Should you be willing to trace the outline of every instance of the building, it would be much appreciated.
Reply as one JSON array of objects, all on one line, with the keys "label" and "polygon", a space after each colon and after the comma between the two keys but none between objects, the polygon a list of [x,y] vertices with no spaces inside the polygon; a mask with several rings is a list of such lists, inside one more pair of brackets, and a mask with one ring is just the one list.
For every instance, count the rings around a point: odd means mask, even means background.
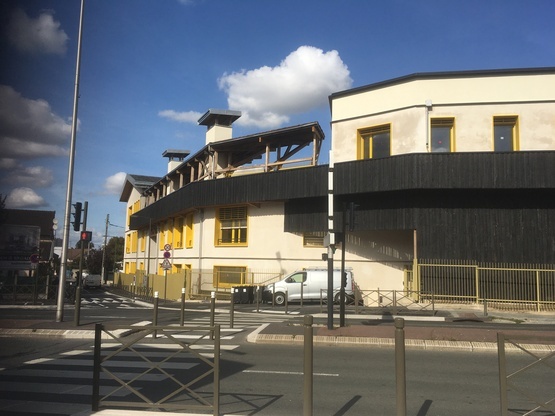
[{"label": "building", "polygon": [[[195,154],[170,150],[164,155],[170,158],[168,173],[162,178],[150,178],[150,186],[139,187],[140,178],[129,174],[121,199],[128,205],[125,269],[129,274],[141,269],[160,274],[166,247],[173,272],[187,268],[212,271],[214,287],[236,285],[247,274],[258,275],[258,281],[305,266],[326,265],[321,256],[326,252],[323,238],[328,230],[328,177],[333,171],[334,231],[341,231],[344,208],[355,203],[356,211],[352,231],[346,232],[346,260],[360,288],[421,289],[420,284],[411,280],[411,272],[419,259],[461,262],[555,264],[555,68],[538,68],[415,74],[332,94],[330,98],[333,170],[317,164],[323,135],[317,122],[234,139],[230,136],[232,122],[241,115],[237,112],[209,111],[198,122],[207,126],[207,144]],[[305,158],[289,159],[310,145],[312,149]]]}]

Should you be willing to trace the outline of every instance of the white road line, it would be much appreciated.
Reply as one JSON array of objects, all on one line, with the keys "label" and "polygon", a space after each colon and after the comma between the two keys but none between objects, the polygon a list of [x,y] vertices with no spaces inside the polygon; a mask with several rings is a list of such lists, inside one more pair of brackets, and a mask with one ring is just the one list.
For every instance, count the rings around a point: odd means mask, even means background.
[{"label": "white road line", "polygon": [[[245,373],[264,374],[270,374],[291,375],[302,375],[305,373],[301,372],[294,372],[280,371],[258,370],[244,370],[241,372]],[[314,376],[334,377],[338,377],[339,375],[340,374],[328,373],[313,373]]]}]

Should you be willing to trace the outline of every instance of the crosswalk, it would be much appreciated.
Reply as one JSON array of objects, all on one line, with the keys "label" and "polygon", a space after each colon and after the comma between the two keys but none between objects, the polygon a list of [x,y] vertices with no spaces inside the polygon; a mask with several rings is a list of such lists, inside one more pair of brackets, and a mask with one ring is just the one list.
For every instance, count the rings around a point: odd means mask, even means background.
[{"label": "crosswalk", "polygon": [[[92,344],[83,348],[70,350],[57,356],[31,360],[16,368],[0,369],[0,414],[18,416],[77,415],[91,410],[94,348]],[[191,374],[196,378],[205,371],[206,363],[201,357],[210,360],[214,358],[214,343],[206,333],[211,319],[208,313],[196,313],[191,311],[186,314],[188,319],[183,327],[176,326],[176,332],[170,332],[173,342],[163,333],[157,333],[156,339],[151,335],[140,340],[130,348],[119,352],[105,363],[105,368],[114,374],[122,382],[133,384],[137,391],[143,393],[153,388],[162,390],[174,384],[173,378],[178,378],[185,374]],[[230,326],[228,311],[221,311],[215,314],[215,324],[220,325],[220,350],[221,358],[225,359],[227,353],[239,349],[247,333],[265,323],[279,322],[294,317],[294,315],[256,313],[245,312],[235,313],[234,326]],[[111,393],[111,400],[136,400],[135,395],[125,388],[112,392],[121,385],[102,372],[100,393],[101,397]],[[102,343],[102,354],[104,358],[121,348],[121,344],[111,339],[105,339]],[[159,369],[150,372],[149,367],[153,362],[158,364]],[[179,343],[190,345],[190,350],[185,351]],[[148,326],[151,322],[143,321],[138,326]],[[205,387],[209,389],[209,381]]]},{"label": "crosswalk", "polygon": [[129,309],[145,309],[146,307],[140,304],[133,302],[133,300],[127,298],[116,296],[89,296],[81,298],[81,307],[86,308],[106,308]]}]

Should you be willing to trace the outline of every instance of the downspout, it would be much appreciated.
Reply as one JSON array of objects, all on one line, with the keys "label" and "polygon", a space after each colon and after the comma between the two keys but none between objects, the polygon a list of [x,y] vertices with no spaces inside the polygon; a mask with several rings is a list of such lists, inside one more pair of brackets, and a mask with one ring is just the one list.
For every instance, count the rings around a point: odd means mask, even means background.
[{"label": "downspout", "polygon": [[432,101],[429,99],[425,101],[425,112],[426,132],[426,151],[430,153],[430,125],[429,112],[432,111]]}]

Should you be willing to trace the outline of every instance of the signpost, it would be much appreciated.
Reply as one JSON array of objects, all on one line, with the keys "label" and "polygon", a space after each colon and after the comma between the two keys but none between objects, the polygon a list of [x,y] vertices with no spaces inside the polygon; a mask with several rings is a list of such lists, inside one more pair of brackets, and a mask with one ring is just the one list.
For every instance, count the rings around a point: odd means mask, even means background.
[{"label": "signpost", "polygon": [[164,270],[165,287],[164,294],[164,301],[166,301],[167,295],[167,271],[172,268],[171,261],[170,263],[171,253],[171,248],[172,248],[170,244],[165,244],[164,249],[164,259],[161,265],[161,266]]}]

